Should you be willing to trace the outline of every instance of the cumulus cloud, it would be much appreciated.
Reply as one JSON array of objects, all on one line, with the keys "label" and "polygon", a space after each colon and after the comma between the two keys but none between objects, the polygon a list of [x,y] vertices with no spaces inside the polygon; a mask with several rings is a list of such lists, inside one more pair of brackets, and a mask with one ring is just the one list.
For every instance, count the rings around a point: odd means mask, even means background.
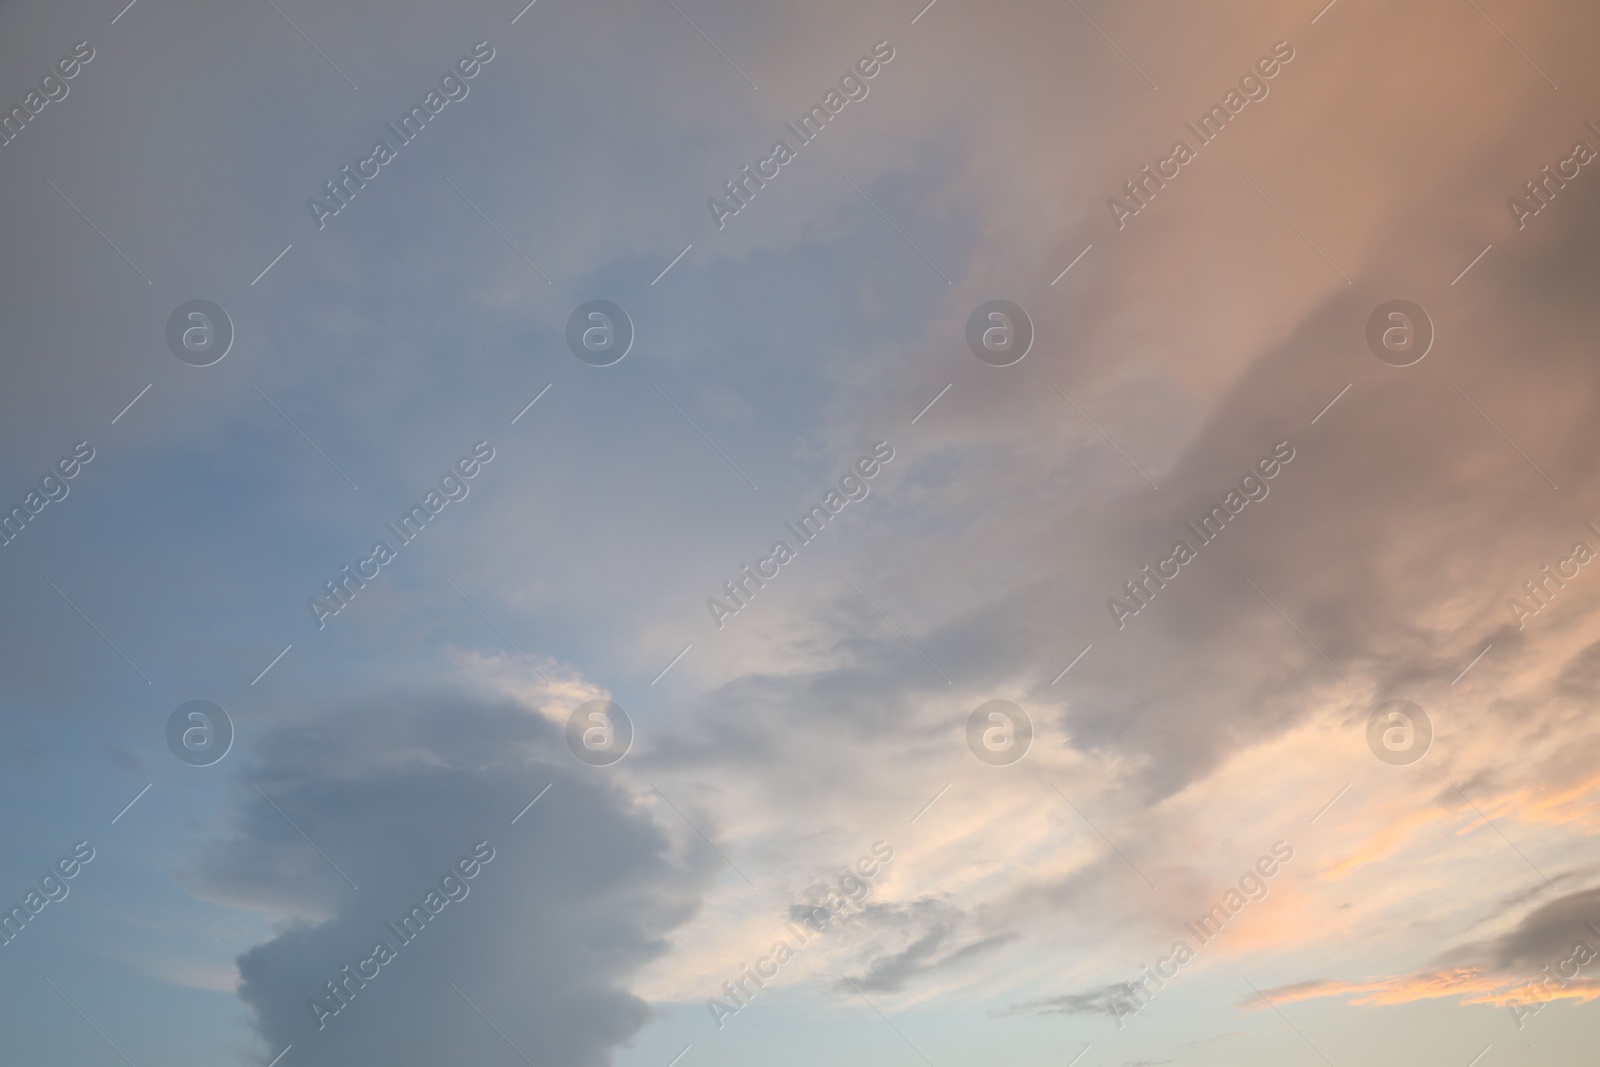
[{"label": "cumulus cloud", "polygon": [[[272,1053],[292,1043],[298,1062],[335,1064],[376,1057],[396,1062],[503,1056],[506,1039],[539,1064],[601,1065],[651,1017],[649,1006],[629,992],[629,977],[641,964],[666,952],[672,932],[696,913],[711,851],[704,844],[679,846],[649,818],[620,780],[566,757],[558,728],[528,706],[442,689],[328,708],[315,721],[275,730],[256,745],[225,833],[203,847],[191,876],[205,896],[277,915],[279,933],[239,957],[240,993]],[[347,966],[369,980],[341,986],[346,1005],[329,998],[328,981],[348,982]],[[388,944],[394,958],[362,968],[378,941]],[[467,879],[455,865],[489,855]],[[330,1015],[309,1008],[313,997],[338,1010]],[[419,904],[427,921],[404,922]],[[538,803],[511,822],[546,787]]]}]

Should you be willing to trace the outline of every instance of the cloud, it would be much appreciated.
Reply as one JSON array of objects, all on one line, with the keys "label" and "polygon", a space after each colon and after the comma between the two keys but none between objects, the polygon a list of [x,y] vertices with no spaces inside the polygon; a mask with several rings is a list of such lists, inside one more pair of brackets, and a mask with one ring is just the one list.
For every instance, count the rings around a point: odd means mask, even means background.
[{"label": "cloud", "polygon": [[[353,92],[268,8],[236,16],[177,0],[160,20],[135,7],[67,102],[10,152],[6,232],[26,255],[3,299],[18,359],[5,369],[5,466],[15,485],[153,381],[85,481],[8,555],[12,575],[52,574],[83,614],[35,580],[0,626],[0,659],[18,709],[98,716],[131,675],[85,620],[165,686],[236,692],[294,635],[295,651],[249,698],[315,705],[317,717],[243,715],[227,830],[194,860],[182,884],[277,925],[238,965],[265,1044],[329,1063],[344,1055],[465,1059],[500,1042],[474,1004],[538,1063],[596,1063],[643,1024],[650,999],[704,996],[803,888],[885,833],[901,850],[860,916],[805,957],[872,990],[1073,1015],[1103,1010],[1145,935],[1203,907],[1259,848],[1355,780],[1266,906],[1214,950],[1293,955],[1330,941],[1393,953],[1300,971],[1392,977],[1299,982],[1284,997],[1501,998],[1553,960],[1591,900],[1578,893],[1535,908],[1519,868],[1477,848],[1501,843],[1447,787],[1453,780],[1536,859],[1600,828],[1592,707],[1600,650],[1588,572],[1518,630],[1504,601],[1578,535],[1595,495],[1596,177],[1589,170],[1523,233],[1507,229],[1503,199],[1577,129],[1504,41],[1455,0],[1388,11],[1381,35],[1344,4],[1319,25],[1255,0],[1156,25],[1128,5],[1090,13],[1163,87],[1149,89],[1069,5],[939,5],[895,43],[901,55],[795,171],[715,234],[703,200],[882,27],[863,4],[708,13],[707,30],[762,86],[755,96],[671,7],[537,6],[513,29],[493,15],[497,59],[458,107],[322,233],[308,223],[303,199],[478,34],[449,11],[344,4],[305,27],[363,87]],[[540,658],[582,662],[672,710],[639,717],[640,750],[612,774],[574,766],[545,715],[579,689],[497,699],[408,682],[434,667],[442,638],[500,647],[492,625]],[[504,431],[504,455],[461,512],[310,646],[302,601],[468,440]],[[1178,132],[1183,100],[1208,101],[1281,31],[1301,50],[1263,102],[1123,232],[1107,230],[1103,198]],[[881,482],[738,619],[713,636],[702,603],[861,448],[884,435],[901,451]],[[1299,450],[1294,464],[1123,631],[1104,605],[1279,438]],[[481,839],[496,858],[320,1032],[306,1004]],[[1364,778],[1363,716],[1375,701],[1411,692],[1436,716],[1437,748],[1408,777]],[[203,375],[165,354],[159,328],[175,301],[212,288],[237,317],[238,351]],[[578,299],[610,293],[637,315],[640,350],[604,375],[567,356],[561,326]],[[1036,351],[1003,372],[970,359],[961,330],[978,298],[1017,298],[1035,315]],[[1378,364],[1359,341],[1373,306],[1410,294],[1436,315],[1438,346],[1413,369]],[[1015,768],[977,768],[962,744],[964,715],[1000,695],[1034,715],[1036,749]],[[1598,16],[1521,12],[1509,33],[1568,85]],[[666,812],[658,829],[629,777],[643,765],[770,897],[709,883],[722,863]],[[73,752],[46,715],[0,719],[0,761],[17,773]],[[135,735],[96,729],[133,769],[169,762],[143,712]],[[6,56],[56,45],[19,8],[0,14]],[[253,390],[256,383],[362,484],[356,497]],[[67,195],[156,280],[150,291],[66,205]],[[173,980],[226,988],[230,968],[185,963]],[[373,687],[359,702],[323,696],[342,674]],[[1086,991],[1035,1000],[1015,986],[1056,980]],[[698,432],[757,476],[750,494]],[[512,430],[505,420],[549,383],[554,392]],[[248,279],[292,238],[294,249],[257,288]],[[1449,279],[1491,239],[1495,248],[1457,288]],[[692,638],[693,650],[656,689],[645,685]],[[655,288],[649,279],[693,238],[693,251]],[[1066,977],[1051,937],[1080,948]]]},{"label": "cloud", "polygon": [[1129,997],[1133,987],[1123,983],[1113,983],[1082,992],[1065,994],[1019,1003],[1003,1014],[1035,1014],[1043,1016],[1113,1014],[1113,1004]]},{"label": "cloud", "polygon": [[1576,939],[1600,936],[1595,924],[1600,922],[1600,887],[1567,894],[1537,908],[1525,916],[1516,927],[1496,940],[1491,949],[1494,964],[1504,969],[1537,968],[1568,952]]},{"label": "cloud", "polygon": [[[1276,1003],[1344,996],[1354,1006],[1392,1005],[1453,996],[1462,1004],[1505,1005],[1528,1002],[1533,997],[1529,984],[1539,982],[1537,999],[1570,999],[1583,1003],[1600,997],[1600,976],[1581,976],[1583,954],[1574,947],[1587,944],[1591,964],[1600,945],[1600,888],[1592,888],[1567,894],[1527,912],[1512,929],[1486,943],[1466,944],[1447,951],[1447,957],[1477,956],[1482,962],[1359,981],[1317,978],[1266,989],[1266,997]],[[1240,1007],[1261,1006],[1253,998],[1240,1001]],[[1570,973],[1558,965],[1571,958]],[[1547,975],[1559,981],[1548,985]]]},{"label": "cloud", "polygon": [[[627,989],[631,973],[668,949],[670,933],[696,913],[711,851],[691,841],[682,849],[653,824],[619,779],[579,765],[566,754],[557,727],[524,705],[490,702],[442,689],[326,709],[313,721],[278,726],[257,743],[224,834],[205,848],[190,877],[205,895],[278,915],[281,932],[239,957],[240,993],[272,1054],[292,1042],[298,1063],[331,1064],[370,1059],[397,1062],[503,1057],[505,1038],[541,1065],[600,1065],[650,1018],[650,1008]],[[348,966],[370,980],[346,987],[348,1005],[323,1018],[309,1007]],[[447,901],[436,892],[459,859],[487,855],[472,877],[444,881]],[[419,928],[396,929],[419,903],[435,914]],[[361,966],[381,940],[395,957],[370,969]],[[511,819],[548,785],[548,792],[512,826]]]},{"label": "cloud", "polygon": [[975,937],[961,934],[972,924],[960,909],[941,901],[921,900],[908,905],[876,904],[868,907],[862,915],[863,923],[879,935],[895,934],[901,945],[898,949],[869,951],[869,961],[863,974],[836,983],[841,991],[900,992],[914,981],[947,969],[958,967],[980,955],[1017,939],[1016,933],[998,933]]}]

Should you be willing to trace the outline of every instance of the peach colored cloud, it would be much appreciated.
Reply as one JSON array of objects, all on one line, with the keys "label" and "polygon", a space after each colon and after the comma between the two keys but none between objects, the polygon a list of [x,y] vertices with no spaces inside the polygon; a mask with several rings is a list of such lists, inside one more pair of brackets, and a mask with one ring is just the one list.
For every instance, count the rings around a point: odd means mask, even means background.
[{"label": "peach colored cloud", "polygon": [[[1495,974],[1480,966],[1414,972],[1410,974],[1364,981],[1347,981],[1320,979],[1287,985],[1266,991],[1266,997],[1276,1004],[1338,996],[1350,998],[1348,1002],[1354,1006],[1394,1005],[1444,997],[1457,997],[1460,1005],[1479,1004],[1500,1007],[1538,1000],[1563,999],[1585,1003],[1600,997],[1600,979],[1572,978],[1560,990],[1540,990],[1536,997],[1530,989],[1530,979]],[[1241,1002],[1241,1006],[1263,1007],[1258,1001]]]}]

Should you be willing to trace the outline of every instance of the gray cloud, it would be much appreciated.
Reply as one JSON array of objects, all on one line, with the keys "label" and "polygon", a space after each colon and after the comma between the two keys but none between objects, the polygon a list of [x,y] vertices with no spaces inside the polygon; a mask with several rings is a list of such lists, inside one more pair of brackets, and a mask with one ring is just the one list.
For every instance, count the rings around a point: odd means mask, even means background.
[{"label": "gray cloud", "polygon": [[[973,921],[961,909],[943,901],[925,899],[905,904],[871,904],[863,912],[860,919],[873,938],[863,973],[835,983],[840,992],[900,992],[923,978],[957,968],[1018,938],[1017,933],[1007,932],[973,935]],[[896,942],[897,948],[883,947],[883,942]]]},{"label": "gray cloud", "polygon": [[1019,1003],[1011,1007],[1005,1014],[1034,1014],[1044,1016],[1111,1014],[1113,1003],[1127,998],[1133,988],[1124,983],[1113,983],[1082,992],[1066,994]]},{"label": "gray cloud", "polygon": [[[462,994],[537,1064],[560,1067],[595,1067],[645,1023],[651,1010],[626,989],[630,973],[666,950],[670,932],[694,915],[712,851],[703,845],[682,851],[633,807],[615,781],[561,756],[558,731],[527,709],[441,691],[343,707],[260,739],[224,837],[205,846],[190,878],[210,898],[282,916],[280,934],[239,958],[243,997],[273,1053],[292,1042],[297,1061],[310,1064],[504,1057],[504,1045]],[[408,944],[392,929],[477,842],[487,840],[494,855]],[[338,1014],[319,1020],[307,1003],[348,965],[355,969],[381,939],[396,953]],[[549,792],[513,826],[511,819],[548,784]],[[289,819],[329,856],[326,862],[289,823]],[[331,863],[361,887],[349,888]]]},{"label": "gray cloud", "polygon": [[1591,888],[1565,894],[1533,910],[1523,917],[1514,928],[1498,938],[1489,947],[1489,958],[1494,965],[1509,972],[1533,972],[1569,954],[1576,941],[1583,940],[1600,952],[1600,933],[1590,924],[1600,924],[1600,888]]}]

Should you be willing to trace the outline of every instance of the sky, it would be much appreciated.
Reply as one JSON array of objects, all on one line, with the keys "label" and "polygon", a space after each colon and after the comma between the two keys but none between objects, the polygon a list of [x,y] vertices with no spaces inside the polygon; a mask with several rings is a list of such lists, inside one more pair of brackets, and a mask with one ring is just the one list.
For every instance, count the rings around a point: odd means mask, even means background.
[{"label": "sky", "polygon": [[15,0],[0,7],[0,959],[8,1056],[35,1065],[307,1067],[453,1062],[554,1067],[1273,1065],[1492,1067],[1589,1063],[1600,988],[1600,484],[1600,76],[1600,9],[1546,0],[1157,4],[1144,0],[737,3],[726,0],[371,1]]}]

